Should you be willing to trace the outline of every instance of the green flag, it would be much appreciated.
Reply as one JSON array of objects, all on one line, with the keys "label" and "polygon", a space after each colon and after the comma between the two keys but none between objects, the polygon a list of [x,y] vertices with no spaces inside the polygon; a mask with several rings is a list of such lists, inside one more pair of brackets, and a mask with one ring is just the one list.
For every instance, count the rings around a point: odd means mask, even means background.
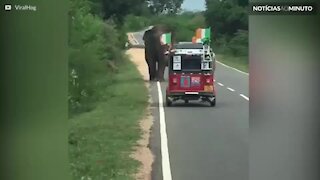
[{"label": "green flag", "polygon": [[210,39],[211,37],[211,28],[205,28],[207,29],[202,29],[201,34],[201,39],[208,38]]},{"label": "green flag", "polygon": [[165,33],[167,34],[162,34],[160,38],[160,40],[161,44],[165,45],[166,44],[171,44],[171,33]]},{"label": "green flag", "polygon": [[201,34],[201,41],[205,44],[209,44],[211,40],[211,28],[209,27],[210,28],[202,29]]}]

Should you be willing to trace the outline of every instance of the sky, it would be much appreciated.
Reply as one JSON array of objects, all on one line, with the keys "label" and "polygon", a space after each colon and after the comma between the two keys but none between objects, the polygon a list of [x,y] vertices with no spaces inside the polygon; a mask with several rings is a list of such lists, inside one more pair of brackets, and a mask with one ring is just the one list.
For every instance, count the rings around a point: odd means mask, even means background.
[{"label": "sky", "polygon": [[190,11],[201,11],[205,10],[205,0],[184,0],[184,3],[182,5],[182,9],[184,9]]}]

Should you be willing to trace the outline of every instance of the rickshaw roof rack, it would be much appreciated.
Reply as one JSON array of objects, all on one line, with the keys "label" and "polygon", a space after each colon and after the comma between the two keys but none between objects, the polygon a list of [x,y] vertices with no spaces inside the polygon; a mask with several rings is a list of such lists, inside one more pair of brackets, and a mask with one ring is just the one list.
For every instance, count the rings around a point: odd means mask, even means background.
[{"label": "rickshaw roof rack", "polygon": [[198,43],[188,42],[179,42],[178,44],[174,44],[174,46],[173,46],[175,50],[174,49],[175,54],[186,54],[199,55],[203,55],[203,57],[205,57],[209,56],[209,58],[205,58],[204,60],[206,61],[210,61],[212,60],[211,56],[211,52],[212,50],[209,44]]},{"label": "rickshaw roof rack", "polygon": [[201,43],[183,42],[178,43],[180,44],[175,44],[174,47],[176,49],[203,49],[203,44]]},{"label": "rickshaw roof rack", "polygon": [[198,42],[200,43],[186,42],[179,42],[178,44],[174,44],[173,47],[176,49],[203,49],[205,47],[209,47],[210,49],[210,43],[206,43]]}]

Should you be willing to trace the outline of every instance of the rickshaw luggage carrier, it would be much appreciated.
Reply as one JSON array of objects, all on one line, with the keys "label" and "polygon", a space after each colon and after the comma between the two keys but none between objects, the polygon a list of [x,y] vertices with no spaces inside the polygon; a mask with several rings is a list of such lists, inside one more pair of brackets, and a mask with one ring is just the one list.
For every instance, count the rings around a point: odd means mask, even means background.
[{"label": "rickshaw luggage carrier", "polygon": [[212,48],[208,45],[200,43],[191,43],[182,42],[184,43],[175,44],[169,61],[168,68],[168,85],[166,91],[166,105],[171,106],[175,101],[184,100],[185,103],[189,103],[190,100],[200,101],[205,102],[209,102],[211,106],[215,106],[216,102],[216,94],[214,84],[215,59],[215,55],[212,50]]}]

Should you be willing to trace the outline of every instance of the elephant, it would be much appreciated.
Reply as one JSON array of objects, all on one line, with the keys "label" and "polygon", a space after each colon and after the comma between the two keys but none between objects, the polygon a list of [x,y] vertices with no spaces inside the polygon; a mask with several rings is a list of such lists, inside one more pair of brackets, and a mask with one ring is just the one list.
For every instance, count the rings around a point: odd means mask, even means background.
[{"label": "elephant", "polygon": [[162,45],[160,42],[160,38],[162,34],[167,33],[172,33],[172,40],[170,41],[174,42],[173,40],[174,35],[172,31],[167,27],[159,25],[158,25],[153,27],[153,28],[148,30],[144,32],[143,38],[145,45],[145,59],[148,65],[150,82],[151,81],[157,80],[162,81],[164,81],[164,73],[165,69],[168,64],[169,55],[166,55],[167,50],[168,52],[172,46],[172,44],[166,45]]},{"label": "elephant", "polygon": [[155,48],[156,47],[152,46],[153,42],[153,34],[152,29],[145,31],[143,38],[145,46],[145,59],[148,66],[149,76],[149,80],[152,81],[156,79],[156,61],[154,60],[158,59],[156,57]]}]

